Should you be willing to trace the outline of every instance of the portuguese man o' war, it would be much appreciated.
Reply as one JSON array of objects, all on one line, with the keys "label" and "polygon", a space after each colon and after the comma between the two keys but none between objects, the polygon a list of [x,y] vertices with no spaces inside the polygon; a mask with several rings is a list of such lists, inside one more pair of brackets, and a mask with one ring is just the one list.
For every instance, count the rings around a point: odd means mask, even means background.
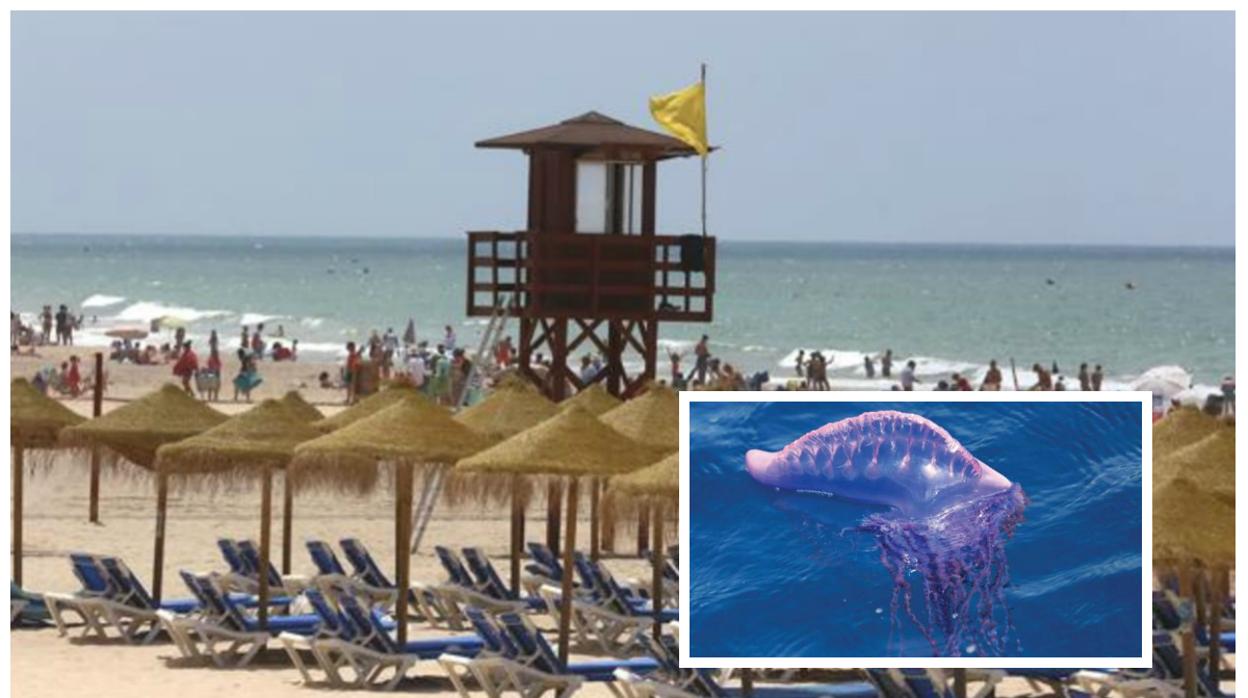
[{"label": "portuguese man o' war", "polygon": [[[1001,654],[1011,628],[1003,591],[1010,581],[1004,546],[1021,520],[1028,501],[1021,487],[975,457],[942,427],[919,415],[895,411],[876,411],[828,424],[808,433],[776,452],[750,450],[745,457],[747,470],[758,483],[780,489],[834,496],[889,507],[889,512],[868,514],[855,530],[873,535],[879,546],[881,561],[893,580],[892,618],[895,625],[902,609],[922,633],[937,656],[961,656],[964,650],[974,654]],[[921,577],[926,619],[921,619],[912,600],[911,575]]]}]

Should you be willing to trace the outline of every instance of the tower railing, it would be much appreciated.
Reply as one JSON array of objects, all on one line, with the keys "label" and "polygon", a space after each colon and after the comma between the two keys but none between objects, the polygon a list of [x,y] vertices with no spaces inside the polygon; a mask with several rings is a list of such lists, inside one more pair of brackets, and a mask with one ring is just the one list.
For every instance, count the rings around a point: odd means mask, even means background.
[{"label": "tower railing", "polygon": [[469,231],[469,257],[467,287],[467,309],[469,316],[490,316],[504,297],[515,297],[512,315],[535,317],[581,317],[703,322],[712,320],[715,283],[716,242],[714,237],[666,235],[631,235],[574,233]]}]

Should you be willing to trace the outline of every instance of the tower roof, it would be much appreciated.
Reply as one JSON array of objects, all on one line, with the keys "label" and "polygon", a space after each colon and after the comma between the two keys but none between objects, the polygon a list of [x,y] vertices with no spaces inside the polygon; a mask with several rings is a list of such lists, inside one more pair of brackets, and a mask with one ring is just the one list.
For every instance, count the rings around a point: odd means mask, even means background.
[{"label": "tower roof", "polygon": [[547,126],[483,140],[476,143],[476,147],[507,149],[561,148],[579,150],[588,155],[598,154],[619,157],[635,156],[646,159],[662,159],[695,155],[696,151],[692,147],[673,137],[633,126],[595,111],[590,112]]}]

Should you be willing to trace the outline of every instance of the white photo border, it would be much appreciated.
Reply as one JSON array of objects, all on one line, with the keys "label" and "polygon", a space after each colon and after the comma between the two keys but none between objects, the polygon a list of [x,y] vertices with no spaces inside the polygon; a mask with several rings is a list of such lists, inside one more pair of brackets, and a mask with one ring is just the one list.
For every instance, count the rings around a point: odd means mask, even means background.
[{"label": "white photo border", "polygon": [[[1152,394],[1146,391],[1066,392],[994,391],[682,391],[680,397],[680,497],[679,518],[680,566],[679,599],[684,618],[679,634],[680,665],[684,668],[745,668],[768,669],[819,668],[834,669],[873,668],[917,668],[921,669],[970,668],[1150,668],[1152,664]],[[689,411],[692,402],[769,402],[890,403],[903,402],[922,403],[945,402],[990,403],[1017,402],[1046,403],[1134,403],[1140,406],[1142,443],[1141,620],[1141,655],[1128,657],[695,657],[690,654],[693,631],[691,617],[693,612],[690,600],[690,520]]]}]

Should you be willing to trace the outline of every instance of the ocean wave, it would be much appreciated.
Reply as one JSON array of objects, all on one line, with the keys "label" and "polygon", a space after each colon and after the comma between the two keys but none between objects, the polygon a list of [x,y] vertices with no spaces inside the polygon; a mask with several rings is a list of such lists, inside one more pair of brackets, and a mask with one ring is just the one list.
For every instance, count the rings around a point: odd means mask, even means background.
[{"label": "ocean wave", "polygon": [[80,307],[85,308],[106,307],[118,304],[126,300],[125,297],[102,294],[93,294],[85,299],[80,303]]},{"label": "ocean wave", "polygon": [[251,326],[282,319],[287,319],[288,316],[277,314],[269,314],[250,312],[242,314],[239,320],[239,325],[246,326]]},{"label": "ocean wave", "polygon": [[187,307],[165,305],[159,302],[141,301],[130,305],[125,308],[115,317],[119,320],[133,322],[146,322],[163,317],[170,316],[186,322],[198,322],[211,319],[222,319],[235,314],[225,310],[204,310]]}]

